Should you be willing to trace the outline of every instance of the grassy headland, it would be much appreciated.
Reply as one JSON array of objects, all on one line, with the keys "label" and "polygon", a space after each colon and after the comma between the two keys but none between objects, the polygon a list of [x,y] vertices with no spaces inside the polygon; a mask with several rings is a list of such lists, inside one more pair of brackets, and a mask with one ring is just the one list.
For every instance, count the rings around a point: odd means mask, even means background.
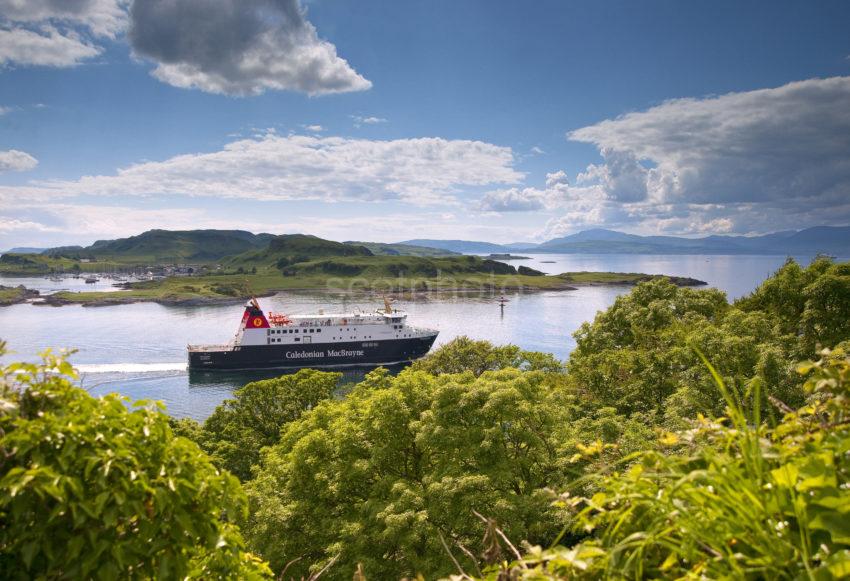
[{"label": "grassy headland", "polygon": [[[45,298],[46,303],[54,305],[71,304],[106,305],[148,301],[166,304],[192,304],[240,302],[252,296],[267,296],[284,290],[308,290],[386,293],[399,295],[456,292],[473,292],[494,293],[557,290],[573,290],[580,285],[632,285],[662,276],[633,273],[568,273],[560,275],[522,275],[511,266],[470,256],[439,258],[373,256],[369,257],[347,257],[309,261],[283,268],[283,272],[268,268],[252,273],[167,278],[125,284],[125,290],[114,292],[60,292]],[[697,286],[704,282],[672,276],[671,281],[680,286]]]},{"label": "grassy headland", "polygon": [[[171,232],[155,230],[130,238],[113,241],[100,241],[87,248],[67,247],[51,250],[39,255],[5,254],[0,258],[0,272],[11,274],[42,274],[52,272],[111,272],[135,269],[159,269],[162,274],[176,271],[165,267],[194,264],[193,276],[169,276],[165,278],[126,283],[123,290],[115,292],[59,292],[45,298],[45,303],[56,305],[66,304],[103,305],[150,301],[166,304],[184,304],[241,301],[253,295],[262,296],[283,290],[320,290],[391,293],[470,292],[504,292],[550,290],[571,290],[580,284],[609,284],[630,285],[657,277],[638,273],[571,273],[548,275],[533,269],[470,255],[444,255],[444,251],[416,248],[417,255],[398,254],[410,250],[402,245],[342,243],[299,234],[277,236],[252,234],[240,231],[205,231]],[[705,284],[695,280],[673,278],[674,283],[684,286]],[[190,270],[182,267],[183,275]]]}]

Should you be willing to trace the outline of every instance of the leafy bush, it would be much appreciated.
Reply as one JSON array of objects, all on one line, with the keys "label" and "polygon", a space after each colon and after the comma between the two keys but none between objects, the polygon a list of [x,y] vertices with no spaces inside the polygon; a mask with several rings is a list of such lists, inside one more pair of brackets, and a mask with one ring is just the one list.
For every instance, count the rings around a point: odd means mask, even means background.
[{"label": "leafy bush", "polygon": [[229,521],[246,516],[246,500],[237,479],[218,470],[192,441],[172,435],[166,416],[150,403],[138,402],[129,410],[125,399],[116,395],[94,398],[69,382],[76,375],[68,362],[47,352],[42,364],[13,363],[0,369],[0,579],[51,578],[146,579],[151,578],[268,579],[268,567],[246,552],[239,530]]}]

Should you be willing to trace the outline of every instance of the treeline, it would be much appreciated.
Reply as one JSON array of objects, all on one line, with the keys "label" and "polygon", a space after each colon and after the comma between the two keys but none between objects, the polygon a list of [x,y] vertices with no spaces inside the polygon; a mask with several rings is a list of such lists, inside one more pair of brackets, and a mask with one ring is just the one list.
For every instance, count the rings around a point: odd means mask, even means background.
[{"label": "treeline", "polygon": [[664,280],[641,284],[576,332],[578,346],[566,365],[545,354],[460,337],[395,376],[379,368],[343,396],[334,395],[339,374],[308,370],[244,386],[203,423],[168,419],[149,402],[128,409],[117,396],[95,399],[69,384],[70,364],[51,355],[42,366],[15,364],[4,369],[0,422],[0,578],[264,578],[382,579],[435,578],[541,579],[623,577],[839,578],[850,572],[850,361],[844,351],[850,338],[850,265],[819,259],[804,269],[791,260],[748,297],[729,305],[721,291],[680,288]]}]

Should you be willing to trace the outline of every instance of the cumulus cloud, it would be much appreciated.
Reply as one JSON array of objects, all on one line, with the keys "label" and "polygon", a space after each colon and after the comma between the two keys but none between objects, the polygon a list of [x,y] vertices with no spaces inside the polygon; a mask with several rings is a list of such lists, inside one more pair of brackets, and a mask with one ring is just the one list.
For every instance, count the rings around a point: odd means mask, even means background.
[{"label": "cumulus cloud", "polygon": [[61,67],[74,66],[101,53],[103,49],[92,38],[115,38],[126,26],[126,0],[0,0],[0,65],[27,65]]},{"label": "cumulus cloud", "polygon": [[[744,233],[773,230],[790,225],[799,227],[818,223],[842,223],[850,221],[850,213],[846,209],[850,189],[850,76],[795,82],[776,88],[734,93],[699,99],[675,99],[641,112],[634,112],[570,132],[568,138],[597,145],[603,158],[602,164],[593,164],[577,176],[576,183],[586,188],[583,204],[592,204],[600,218],[612,212],[619,218],[637,221],[645,228],[684,233],[718,231]],[[806,216],[814,221],[808,224],[799,221]]]},{"label": "cumulus cloud", "polygon": [[0,187],[0,199],[52,199],[63,196],[179,195],[266,200],[316,199],[333,201],[399,199],[421,204],[451,201],[462,187],[518,183],[525,176],[513,167],[514,158],[512,149],[478,141],[421,138],[384,141],[313,136],[268,134],[263,137],[233,141],[217,152],[181,155],[162,161],[140,163],[120,170],[114,175],[86,176],[74,181],[35,182],[27,186]]},{"label": "cumulus cloud", "polygon": [[10,150],[0,151],[0,173],[12,171],[25,171],[33,169],[38,165],[37,159],[27,153],[17,150],[12,149]]},{"label": "cumulus cloud", "polygon": [[207,92],[234,95],[256,95],[268,90],[292,90],[314,95],[366,90],[372,83],[356,72],[346,60],[337,55],[335,46],[319,37],[315,28],[307,19],[297,0],[217,0],[213,2],[199,2],[191,0],[146,0],[133,3],[131,11],[130,39],[135,55],[154,61],[157,65],[152,74],[161,81],[182,88],[195,88]]},{"label": "cumulus cloud", "polygon": [[523,212],[544,210],[555,208],[563,204],[571,194],[571,189],[565,172],[560,170],[555,172],[546,174],[546,189],[540,189],[531,187],[502,189],[488,192],[478,201],[478,209],[485,211],[500,212]]},{"label": "cumulus cloud", "polygon": [[542,210],[546,207],[546,191],[533,188],[509,188],[487,192],[479,202],[479,209],[485,211],[500,212],[518,212]]},{"label": "cumulus cloud", "polygon": [[[570,139],[594,144],[603,152],[609,171],[625,168],[636,183],[640,173],[650,194],[663,201],[684,200],[691,202],[763,202],[790,198],[811,199],[848,191],[850,182],[850,76],[791,83],[778,88],[736,93],[704,99],[676,99],[645,111],[633,113],[571,132]],[[647,160],[656,166],[643,172],[634,168],[634,160]],[[610,156],[617,156],[615,164],[607,163]]]},{"label": "cumulus cloud", "polygon": [[569,185],[568,175],[562,170],[557,170],[559,171],[548,173],[546,175],[546,188],[552,188],[558,186]]}]

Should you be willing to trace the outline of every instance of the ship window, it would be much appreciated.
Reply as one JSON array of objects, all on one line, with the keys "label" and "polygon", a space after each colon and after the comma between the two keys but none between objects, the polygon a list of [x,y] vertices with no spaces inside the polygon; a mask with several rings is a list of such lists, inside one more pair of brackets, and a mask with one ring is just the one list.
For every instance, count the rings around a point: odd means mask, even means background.
[{"label": "ship window", "polygon": [[294,339],[295,342],[300,342],[300,338],[297,337],[295,338]]},{"label": "ship window", "polygon": [[314,329],[310,328],[312,329],[309,329],[309,332],[312,333],[314,332]]},{"label": "ship window", "polygon": [[319,333],[323,330],[321,329],[317,329],[316,332]]}]

